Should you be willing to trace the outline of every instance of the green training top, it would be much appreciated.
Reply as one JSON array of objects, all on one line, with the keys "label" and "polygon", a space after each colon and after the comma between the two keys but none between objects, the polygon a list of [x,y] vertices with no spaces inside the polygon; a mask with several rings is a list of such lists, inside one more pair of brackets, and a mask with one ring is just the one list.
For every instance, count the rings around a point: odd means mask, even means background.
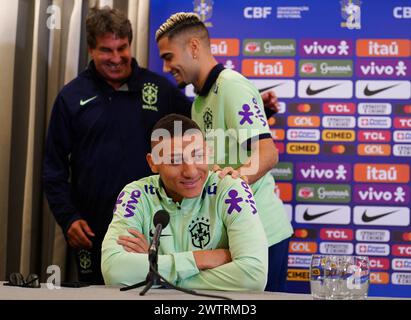
[{"label": "green training top", "polygon": [[[212,162],[218,164],[222,167],[229,166],[237,168],[241,165],[242,158],[234,156],[239,152],[240,146],[246,145],[250,137],[259,138],[271,137],[270,131],[264,111],[261,97],[256,87],[247,79],[237,72],[229,69],[223,69],[207,94],[197,96],[194,101],[192,109],[192,117],[206,136],[207,141],[213,140],[214,158]],[[283,203],[277,196],[274,190],[275,183],[272,175],[268,172],[251,186],[254,194],[258,209],[267,236],[269,247],[291,236],[293,229],[286,214]],[[227,139],[221,138],[221,132],[215,129],[223,129],[231,139],[228,143]],[[225,140],[225,146],[220,143]],[[219,151],[223,148],[223,152]]]},{"label": "green training top", "polygon": [[[170,213],[170,222],[162,232],[159,249],[158,266],[159,273],[174,284],[185,288],[235,291],[244,290],[263,291],[266,284],[268,265],[268,250],[267,241],[255,205],[254,199],[249,186],[239,178],[235,180],[230,177],[220,178],[214,173],[210,172],[200,197],[184,200],[179,204],[168,197],[158,175],[147,177],[129,184],[124,188],[118,197],[114,211],[114,216],[102,245],[102,261],[101,265],[105,283],[109,285],[130,285],[145,280],[149,269],[148,254],[132,253],[126,251],[116,241],[120,235],[130,235],[126,229],[133,228],[144,234],[149,241],[154,231],[153,216],[159,210],[164,209]],[[197,268],[192,251],[218,248],[229,249],[233,261],[215,268],[201,271]]]}]

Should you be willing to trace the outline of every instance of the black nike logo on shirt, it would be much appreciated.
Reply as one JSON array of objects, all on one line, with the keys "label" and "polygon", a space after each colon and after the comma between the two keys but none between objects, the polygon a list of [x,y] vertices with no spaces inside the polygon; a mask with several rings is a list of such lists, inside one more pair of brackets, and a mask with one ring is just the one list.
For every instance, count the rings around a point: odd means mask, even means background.
[{"label": "black nike logo on shirt", "polygon": [[382,88],[375,90],[371,90],[368,88],[368,84],[367,84],[364,90],[364,95],[367,96],[372,96],[389,89],[399,85],[400,84],[397,84]]},{"label": "black nike logo on shirt", "polygon": [[368,216],[367,214],[367,210],[365,210],[362,215],[362,221],[365,222],[371,222],[375,220],[391,214],[398,211],[399,210],[396,210],[381,214],[373,216]]},{"label": "black nike logo on shirt", "polygon": [[316,219],[320,217],[336,211],[340,209],[336,209],[320,213],[315,214],[311,214],[311,216],[308,212],[308,209],[306,209],[303,215],[303,219],[307,221],[310,221]]},{"label": "black nike logo on shirt", "polygon": [[265,88],[259,89],[259,93],[261,93],[268,90],[273,89],[280,86],[284,84],[285,83],[281,83],[271,86]]},{"label": "black nike logo on shirt", "polygon": [[340,85],[341,84],[337,84],[330,86],[318,89],[311,89],[311,84],[307,87],[306,92],[306,94],[310,96],[315,95],[322,92],[330,89]]}]

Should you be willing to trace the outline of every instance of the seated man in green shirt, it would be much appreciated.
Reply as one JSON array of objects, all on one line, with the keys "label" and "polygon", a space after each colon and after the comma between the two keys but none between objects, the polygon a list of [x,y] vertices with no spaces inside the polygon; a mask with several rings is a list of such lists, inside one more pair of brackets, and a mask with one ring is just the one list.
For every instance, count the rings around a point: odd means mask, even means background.
[{"label": "seated man in green shirt", "polygon": [[197,124],[189,118],[180,115],[172,114],[161,119],[153,128],[151,153],[147,155],[148,164],[155,175],[128,184],[119,194],[114,211],[114,215],[102,245],[102,271],[106,285],[130,285],[145,280],[149,269],[148,254],[149,243],[154,231],[153,216],[159,210],[166,210],[170,216],[170,221],[162,233],[159,249],[158,270],[161,275],[174,284],[185,288],[196,289],[236,291],[244,290],[263,291],[267,280],[268,258],[268,247],[265,233],[256,208],[253,194],[249,185],[242,180],[227,176],[222,179],[215,173],[209,171],[205,141]]},{"label": "seated man in green shirt", "polygon": [[199,126],[207,140],[215,148],[213,163],[223,168],[219,176],[231,173],[233,169],[249,183],[256,201],[257,208],[266,234],[269,247],[269,267],[266,291],[286,291],[286,283],[289,241],[294,231],[281,199],[275,194],[275,183],[270,171],[278,163],[278,152],[274,144],[268,122],[263,110],[263,103],[258,90],[253,83],[238,72],[225,68],[217,62],[211,51],[209,33],[202,20],[195,13],[181,12],[173,15],[157,29],[156,38],[160,56],[164,60],[163,71],[171,73],[180,88],[187,84],[193,84],[196,94],[191,111],[191,117]]}]

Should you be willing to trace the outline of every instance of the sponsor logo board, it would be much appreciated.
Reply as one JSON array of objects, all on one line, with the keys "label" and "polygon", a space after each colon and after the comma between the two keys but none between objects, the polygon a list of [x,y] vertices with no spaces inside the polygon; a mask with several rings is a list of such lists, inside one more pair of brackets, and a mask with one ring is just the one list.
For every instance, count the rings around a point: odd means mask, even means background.
[{"label": "sponsor logo board", "polygon": [[380,256],[388,256],[390,253],[390,248],[388,244],[384,244],[366,243],[357,243],[355,247],[355,251],[357,255],[361,255]]},{"label": "sponsor logo board", "polygon": [[323,130],[322,133],[322,140],[327,141],[339,141],[350,142],[355,141],[355,137],[356,135],[355,131],[351,130]]},{"label": "sponsor logo board", "polygon": [[295,39],[244,39],[243,44],[243,55],[246,56],[295,56],[296,50],[296,43]]},{"label": "sponsor logo board", "polygon": [[368,242],[388,242],[390,239],[390,231],[388,230],[374,229],[357,229],[355,232],[356,237],[355,237],[357,241]]},{"label": "sponsor logo board", "polygon": [[397,144],[393,146],[393,152],[394,156],[405,157],[410,157],[411,155],[411,145],[399,144]]},{"label": "sponsor logo board", "polygon": [[353,240],[353,230],[351,229],[346,229],[326,228],[322,228],[320,231],[320,237],[322,240],[343,241],[349,241]]},{"label": "sponsor logo board", "polygon": [[366,182],[389,183],[408,183],[410,178],[410,169],[409,165],[403,164],[372,164],[358,163],[354,165],[354,180],[358,182]]},{"label": "sponsor logo board", "polygon": [[[262,79],[250,79],[251,82],[258,88],[260,92],[266,92],[264,91],[274,90],[277,97],[280,98],[291,98],[295,97],[296,91],[296,85],[294,80],[280,79],[282,80]],[[283,113],[285,112],[285,105]]]},{"label": "sponsor logo board", "polygon": [[339,242],[341,243],[333,242],[321,242],[320,245],[320,253],[323,254],[332,254],[351,255],[353,252],[353,244],[351,243],[345,243]]},{"label": "sponsor logo board", "polygon": [[319,99],[328,98],[344,98],[348,99],[353,97],[353,85],[352,81],[348,80],[299,80],[298,83],[298,96],[301,98]]},{"label": "sponsor logo board", "polygon": [[391,274],[391,280],[392,284],[397,285],[411,285],[411,273],[403,273],[395,272]]},{"label": "sponsor logo board", "polygon": [[349,206],[345,206],[317,205],[306,205],[300,204],[296,206],[295,217],[295,221],[299,223],[310,224],[349,224],[351,220],[351,211]]},{"label": "sponsor logo board", "polygon": [[294,77],[295,73],[295,61],[288,59],[242,59],[242,74],[247,77]]},{"label": "sponsor logo board", "polygon": [[320,139],[320,131],[317,129],[288,129],[287,132],[287,139],[290,141],[319,141]]},{"label": "sponsor logo board", "polygon": [[349,57],[353,55],[353,44],[352,40],[346,39],[302,39],[299,42],[299,50],[300,56],[305,57],[342,57]]},{"label": "sponsor logo board", "polygon": [[223,39],[211,38],[210,41],[211,51],[214,56],[238,56],[239,54],[239,46],[240,44],[239,39],[233,39],[235,38],[227,39]]},{"label": "sponsor logo board", "polygon": [[311,268],[310,267],[311,263],[311,255],[294,255],[290,254],[289,256],[288,254],[288,267]]},{"label": "sponsor logo board", "polygon": [[355,184],[353,191],[353,198],[356,203],[386,204],[403,205],[410,203],[410,190],[409,186],[405,185],[390,185],[382,184],[378,185],[360,184]]},{"label": "sponsor logo board", "polygon": [[389,103],[372,103],[366,102],[368,103],[359,103],[358,106],[358,113],[362,115],[390,115],[392,112],[392,105]]},{"label": "sponsor logo board", "polygon": [[354,209],[353,220],[355,225],[365,225],[388,226],[408,226],[410,223],[410,209],[406,207],[395,207],[373,206],[355,206]]},{"label": "sponsor logo board", "polygon": [[300,77],[330,78],[335,77],[335,78],[344,77],[348,78],[352,77],[353,71],[353,65],[352,60],[299,60],[299,73]]},{"label": "sponsor logo board", "polygon": [[407,39],[358,39],[356,43],[357,56],[362,57],[410,57],[410,41]]},{"label": "sponsor logo board", "polygon": [[307,181],[327,183],[332,182],[347,182],[351,181],[351,165],[347,163],[297,163],[296,168],[296,179],[299,181]]},{"label": "sponsor logo board", "polygon": [[377,80],[357,80],[356,83],[356,98],[361,99],[409,99],[411,95],[411,81],[401,81],[387,80],[383,81]]},{"label": "sponsor logo board", "polygon": [[296,197],[297,201],[304,202],[309,202],[342,203],[349,203],[351,200],[351,185],[335,184],[296,184]]},{"label": "sponsor logo board", "polygon": [[356,110],[356,107],[354,103],[338,102],[327,102],[323,104],[323,113],[336,115],[338,114],[342,115],[347,114],[355,114]]}]

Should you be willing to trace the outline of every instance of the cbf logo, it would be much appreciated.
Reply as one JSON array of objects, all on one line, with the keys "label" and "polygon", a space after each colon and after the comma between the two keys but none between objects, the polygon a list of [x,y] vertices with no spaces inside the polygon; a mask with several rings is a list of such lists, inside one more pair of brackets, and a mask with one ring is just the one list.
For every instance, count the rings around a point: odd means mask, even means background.
[{"label": "cbf logo", "polygon": [[142,91],[142,98],[144,103],[142,107],[145,109],[154,111],[158,111],[158,107],[154,105],[157,103],[158,95],[158,86],[152,83],[144,83]]},{"label": "cbf logo", "polygon": [[91,260],[91,252],[87,250],[81,249],[78,253],[79,264],[82,270],[81,269],[81,273],[84,273],[91,272],[90,268],[92,263]]},{"label": "cbf logo", "polygon": [[204,23],[206,27],[211,27],[213,26],[211,22],[207,22],[206,20],[210,19],[212,16],[213,8],[213,4],[214,4],[212,0],[194,0],[193,5],[194,9],[193,11],[198,14],[200,18]]},{"label": "cbf logo", "polygon": [[208,218],[200,217],[202,218],[197,218],[190,223],[189,230],[191,235],[192,241],[192,245],[195,247],[202,249],[206,247],[210,241],[210,225],[209,220]]},{"label": "cbf logo", "polygon": [[204,113],[203,115],[203,119],[204,127],[205,132],[207,132],[212,129],[213,121],[213,116],[212,112],[210,108],[207,108]]},{"label": "cbf logo", "polygon": [[354,29],[361,29],[361,4],[360,0],[343,0],[339,2],[341,3],[342,17],[346,21],[341,23],[341,27],[345,27],[351,30]]}]

